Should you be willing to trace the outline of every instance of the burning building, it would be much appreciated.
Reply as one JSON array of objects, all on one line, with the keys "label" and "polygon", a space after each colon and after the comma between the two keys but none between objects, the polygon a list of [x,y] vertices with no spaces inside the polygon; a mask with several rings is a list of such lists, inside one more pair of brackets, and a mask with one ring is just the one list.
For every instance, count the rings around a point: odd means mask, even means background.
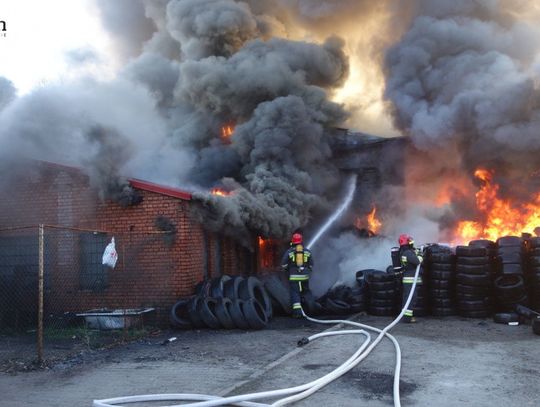
[{"label": "burning building", "polygon": [[[113,79],[91,78],[49,84],[19,97],[10,81],[0,80],[0,164],[4,173],[21,157],[66,163],[81,168],[104,200],[121,196],[132,200],[130,186],[121,180],[123,174],[189,191],[197,207],[192,218],[210,232],[226,235],[245,246],[252,235],[282,241],[298,228],[310,235],[341,201],[343,187],[350,173],[358,174],[358,187],[351,207],[318,251],[330,248],[348,255],[343,265],[319,265],[325,269],[352,272],[361,265],[383,267],[389,260],[389,248],[399,233],[406,231],[421,241],[463,242],[473,237],[493,237],[498,234],[530,232],[536,222],[538,179],[538,40],[538,9],[526,2],[416,0],[397,5],[391,1],[276,0],[258,1],[210,0],[174,0],[158,2],[140,0],[127,3],[97,1],[99,13],[117,48],[120,68]],[[352,227],[390,237],[381,247],[381,256],[367,255],[355,248],[372,243],[339,233]],[[383,138],[338,129],[346,127],[394,137]],[[126,24],[122,16],[129,12],[134,24]]]}]

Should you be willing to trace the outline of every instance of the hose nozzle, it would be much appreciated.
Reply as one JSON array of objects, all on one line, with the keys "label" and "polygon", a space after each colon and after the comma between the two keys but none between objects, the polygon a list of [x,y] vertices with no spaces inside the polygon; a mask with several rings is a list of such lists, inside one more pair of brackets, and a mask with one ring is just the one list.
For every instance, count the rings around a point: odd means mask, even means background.
[{"label": "hose nozzle", "polygon": [[309,339],[307,337],[303,337],[302,339],[298,341],[297,346],[300,347],[301,347],[308,344],[309,343]]}]

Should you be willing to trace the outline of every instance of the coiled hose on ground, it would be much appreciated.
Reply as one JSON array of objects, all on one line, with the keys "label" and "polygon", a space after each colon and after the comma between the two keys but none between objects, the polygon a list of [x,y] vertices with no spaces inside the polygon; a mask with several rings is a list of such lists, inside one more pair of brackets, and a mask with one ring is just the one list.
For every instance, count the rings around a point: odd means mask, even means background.
[{"label": "coiled hose on ground", "polygon": [[[392,342],[396,350],[396,362],[394,372],[393,393],[394,407],[401,407],[399,385],[401,366],[401,351],[397,340],[388,333],[402,318],[411,301],[415,291],[420,268],[420,264],[416,269],[413,285],[408,298],[399,315],[387,326],[382,330],[374,327],[346,320],[320,320],[304,315],[310,321],[323,324],[339,324],[348,325],[363,329],[333,331],[316,334],[299,341],[299,347],[322,337],[349,334],[356,334],[366,336],[364,340],[356,352],[346,361],[331,372],[316,380],[302,385],[288,388],[241,395],[226,397],[189,393],[171,394],[143,395],[120,397],[93,401],[93,407],[109,407],[138,402],[175,401],[195,401],[194,403],[170,405],[166,407],[206,407],[228,405],[251,407],[275,407],[284,406],[302,400],[352,369],[365,359],[383,338],[385,336]],[[283,396],[287,396],[269,404],[257,403],[252,400],[269,399],[274,399]],[[378,333],[377,337],[371,343],[371,336],[364,329]]]}]

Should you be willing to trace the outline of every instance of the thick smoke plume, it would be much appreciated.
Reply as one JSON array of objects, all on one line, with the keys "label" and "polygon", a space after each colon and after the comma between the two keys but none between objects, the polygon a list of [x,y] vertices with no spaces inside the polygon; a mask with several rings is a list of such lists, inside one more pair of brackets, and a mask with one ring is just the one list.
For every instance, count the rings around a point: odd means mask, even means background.
[{"label": "thick smoke plume", "polygon": [[[406,8],[414,13],[410,26],[398,42],[391,47],[385,58],[386,96],[391,105],[395,125],[405,134],[410,135],[416,147],[425,153],[419,153],[414,161],[427,162],[422,156],[444,158],[429,169],[426,165],[424,175],[437,173],[439,186],[453,178],[457,193],[464,188],[455,181],[456,173],[466,173],[471,179],[476,167],[495,169],[496,182],[502,183],[501,194],[526,202],[531,199],[531,193],[537,190],[538,179],[529,175],[539,172],[540,163],[536,158],[540,150],[540,90],[538,86],[539,37],[538,14],[531,2],[483,0],[450,2],[437,0],[411,2]],[[445,220],[452,224],[452,219],[479,216],[472,210],[476,187],[471,180],[465,197],[460,198],[458,193],[451,194],[453,205]],[[449,152],[455,152],[455,159],[448,160]]]}]

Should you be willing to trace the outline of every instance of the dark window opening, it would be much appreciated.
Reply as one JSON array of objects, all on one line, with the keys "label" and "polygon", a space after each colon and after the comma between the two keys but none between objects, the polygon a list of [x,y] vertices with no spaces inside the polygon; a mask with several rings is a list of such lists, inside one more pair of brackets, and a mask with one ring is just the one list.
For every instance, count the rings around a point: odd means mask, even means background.
[{"label": "dark window opening", "polygon": [[102,291],[108,286],[108,267],[102,264],[102,259],[103,253],[109,241],[106,235],[101,233],[85,233],[80,235],[80,277],[79,281],[81,289],[85,290]]}]

